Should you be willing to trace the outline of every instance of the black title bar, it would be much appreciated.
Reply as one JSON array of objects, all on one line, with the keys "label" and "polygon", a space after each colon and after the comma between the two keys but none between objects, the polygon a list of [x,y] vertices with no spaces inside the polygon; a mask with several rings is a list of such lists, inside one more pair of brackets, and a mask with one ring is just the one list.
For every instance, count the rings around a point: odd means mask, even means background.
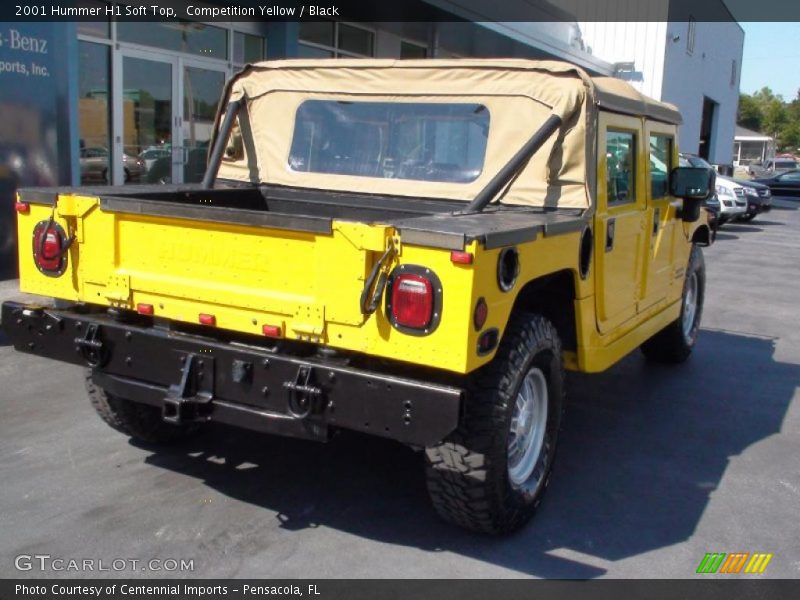
[{"label": "black title bar", "polygon": [[524,22],[595,22],[618,21],[684,22],[692,20],[710,22],[751,21],[800,21],[800,3],[783,0],[708,0],[701,2],[694,0],[638,0],[634,2],[621,2],[617,0],[503,0],[499,3],[482,0],[323,0],[219,0],[210,2],[187,0],[121,0],[114,2],[99,0],[17,0],[0,4],[0,20],[5,21],[164,21],[191,20],[207,22],[258,21],[310,21],[328,19],[359,22],[424,22],[447,21]]}]

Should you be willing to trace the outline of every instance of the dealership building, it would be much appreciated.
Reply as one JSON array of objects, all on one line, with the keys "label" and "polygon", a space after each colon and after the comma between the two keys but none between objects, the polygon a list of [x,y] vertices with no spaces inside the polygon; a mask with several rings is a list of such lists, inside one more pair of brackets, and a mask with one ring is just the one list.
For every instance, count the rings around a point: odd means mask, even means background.
[{"label": "dealership building", "polygon": [[[641,21],[618,23],[583,22],[542,0],[514,0],[531,20],[501,23],[488,4],[477,0],[415,0],[431,19],[423,22],[364,23],[329,20],[278,21],[214,20],[149,22],[113,21],[0,23],[0,179],[0,206],[10,207],[16,185],[175,183],[198,182],[202,175],[216,107],[226,79],[249,62],[290,57],[316,58],[371,57],[403,59],[441,57],[516,57],[570,61],[592,73],[622,77],[650,96],[677,104],[685,118],[680,133],[682,151],[701,154],[715,164],[731,165],[740,68],[744,34],[736,22],[668,22],[666,11],[642,13],[637,0],[625,0]],[[0,214],[0,254],[9,252],[11,215]],[[104,2],[83,0],[81,6],[107,6]],[[722,0],[717,0],[721,11],[727,11]]]}]

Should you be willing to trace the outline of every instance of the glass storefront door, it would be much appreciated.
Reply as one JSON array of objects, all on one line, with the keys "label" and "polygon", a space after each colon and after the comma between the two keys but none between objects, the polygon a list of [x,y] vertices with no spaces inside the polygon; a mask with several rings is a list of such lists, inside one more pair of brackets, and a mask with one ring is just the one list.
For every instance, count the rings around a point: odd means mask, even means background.
[{"label": "glass storefront door", "polygon": [[204,175],[210,141],[219,100],[225,83],[226,73],[198,62],[187,59],[181,59],[183,110],[180,118],[182,147],[178,156],[182,162],[182,182],[187,183],[199,183]]},{"label": "glass storefront door", "polygon": [[145,183],[168,183],[174,178],[173,142],[176,126],[175,100],[177,95],[176,68],[176,59],[159,53],[124,50],[121,55],[121,83],[115,95],[117,104],[116,124],[118,131],[115,135],[116,145],[113,166],[113,181],[114,185]]},{"label": "glass storefront door", "polygon": [[114,137],[116,141],[112,172],[113,184],[142,183],[159,184],[200,182],[205,170],[207,152],[217,105],[227,74],[227,67],[200,60],[173,56],[157,51],[133,50],[123,49],[121,53],[121,76],[116,95],[117,105]]}]

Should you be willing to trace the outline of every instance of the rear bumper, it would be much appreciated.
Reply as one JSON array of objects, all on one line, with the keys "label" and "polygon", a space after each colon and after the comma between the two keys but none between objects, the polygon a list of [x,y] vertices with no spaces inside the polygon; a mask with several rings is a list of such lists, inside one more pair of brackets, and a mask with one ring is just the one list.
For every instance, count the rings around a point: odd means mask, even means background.
[{"label": "rear bumper", "polygon": [[44,309],[6,301],[2,306],[2,327],[15,350],[93,368],[93,380],[109,392],[134,401],[160,407],[165,420],[172,422],[213,421],[274,434],[326,441],[332,428],[357,430],[419,446],[428,446],[443,439],[457,427],[460,416],[463,391],[456,387],[390,375],[382,372],[353,368],[337,361],[295,356],[262,348],[161,329],[152,326],[119,322],[104,314],[81,314],[71,310]]}]

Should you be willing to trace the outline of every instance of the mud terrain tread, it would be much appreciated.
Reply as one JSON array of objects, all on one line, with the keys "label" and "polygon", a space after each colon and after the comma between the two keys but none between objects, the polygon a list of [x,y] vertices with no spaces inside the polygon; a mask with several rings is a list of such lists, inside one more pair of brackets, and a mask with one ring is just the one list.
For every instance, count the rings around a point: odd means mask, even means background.
[{"label": "mud terrain tread", "polygon": [[552,353],[556,367],[558,398],[551,398],[551,406],[557,406],[559,424],[563,401],[563,387],[564,371],[559,337],[552,323],[540,315],[518,314],[511,318],[495,359],[476,373],[469,381],[465,413],[461,427],[444,441],[426,450],[427,462],[426,474],[429,493],[435,509],[447,521],[478,532],[498,534],[517,529],[533,516],[549,481],[552,459],[537,497],[530,503],[511,502],[507,495],[506,444],[510,404],[513,400],[520,379],[527,371],[533,359],[545,349]]}]

